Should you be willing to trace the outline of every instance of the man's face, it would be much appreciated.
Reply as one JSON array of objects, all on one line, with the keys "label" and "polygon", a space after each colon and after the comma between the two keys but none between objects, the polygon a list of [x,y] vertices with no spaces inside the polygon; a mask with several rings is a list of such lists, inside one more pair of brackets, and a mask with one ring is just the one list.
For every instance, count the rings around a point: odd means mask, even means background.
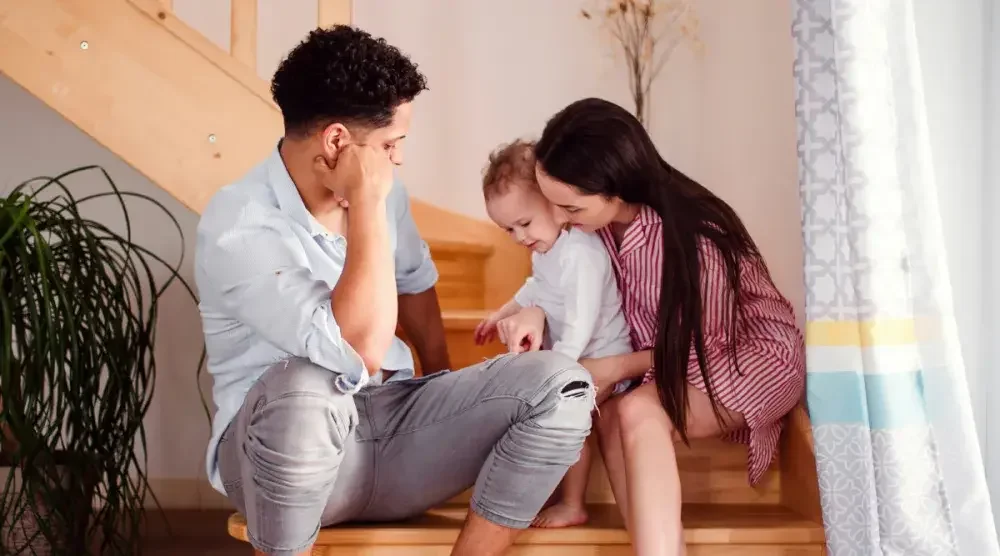
[{"label": "man's face", "polygon": [[323,133],[324,150],[328,153],[328,158],[335,160],[337,151],[344,146],[351,144],[373,145],[383,149],[388,155],[393,164],[400,166],[403,162],[403,143],[410,126],[412,110],[412,103],[407,102],[400,105],[396,108],[392,122],[387,126],[376,128],[369,128],[358,126],[346,127],[339,123],[332,124],[325,129]]},{"label": "man's face", "polygon": [[403,161],[403,142],[410,127],[412,108],[412,103],[403,103],[396,108],[392,122],[388,126],[369,130],[361,137],[360,141],[365,144],[375,145],[385,150],[389,155],[391,161],[396,165],[401,165]]}]

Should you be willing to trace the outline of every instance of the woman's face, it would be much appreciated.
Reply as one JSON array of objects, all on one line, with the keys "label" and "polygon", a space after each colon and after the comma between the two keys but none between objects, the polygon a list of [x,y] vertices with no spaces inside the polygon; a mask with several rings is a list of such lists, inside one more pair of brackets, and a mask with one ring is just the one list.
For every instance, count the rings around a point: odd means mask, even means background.
[{"label": "woman's face", "polygon": [[609,199],[599,195],[585,194],[575,187],[560,181],[546,174],[540,165],[536,165],[536,177],[542,193],[555,207],[556,218],[560,224],[569,223],[585,232],[593,232],[608,225],[615,219],[623,205],[622,200],[615,198]]}]

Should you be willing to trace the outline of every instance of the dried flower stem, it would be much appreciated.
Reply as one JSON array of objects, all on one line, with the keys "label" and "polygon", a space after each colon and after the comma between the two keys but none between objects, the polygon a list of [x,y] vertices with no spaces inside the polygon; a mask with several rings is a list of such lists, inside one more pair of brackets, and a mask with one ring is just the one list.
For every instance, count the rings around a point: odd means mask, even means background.
[{"label": "dried flower stem", "polygon": [[[625,57],[628,80],[636,117],[645,127],[648,123],[651,86],[678,46],[688,39],[697,50],[701,45],[696,35],[698,23],[691,0],[628,0],[606,1],[602,2],[606,7],[593,13],[602,13],[606,28],[619,44]],[[584,9],[582,15],[588,19],[592,19],[592,12]]]}]

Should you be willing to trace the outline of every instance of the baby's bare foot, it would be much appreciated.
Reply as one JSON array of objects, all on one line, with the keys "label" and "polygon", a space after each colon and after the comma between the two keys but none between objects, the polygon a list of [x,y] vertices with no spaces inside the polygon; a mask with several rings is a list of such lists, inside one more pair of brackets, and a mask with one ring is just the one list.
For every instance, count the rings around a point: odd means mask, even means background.
[{"label": "baby's bare foot", "polygon": [[560,502],[543,510],[532,523],[532,527],[545,528],[554,528],[569,527],[586,523],[588,519],[588,515],[584,506],[576,505],[569,505],[564,502]]}]

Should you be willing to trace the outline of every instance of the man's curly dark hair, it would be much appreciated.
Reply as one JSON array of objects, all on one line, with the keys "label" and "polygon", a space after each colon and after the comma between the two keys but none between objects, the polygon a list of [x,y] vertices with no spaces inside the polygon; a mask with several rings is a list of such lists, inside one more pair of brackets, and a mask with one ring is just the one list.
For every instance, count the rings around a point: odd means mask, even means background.
[{"label": "man's curly dark hair", "polygon": [[352,26],[336,25],[329,28],[315,30],[291,51],[278,67],[271,84],[272,97],[282,112],[286,135],[302,135],[335,122],[378,128],[390,125],[396,107],[412,100],[427,87],[425,78],[409,58],[384,40]]}]

